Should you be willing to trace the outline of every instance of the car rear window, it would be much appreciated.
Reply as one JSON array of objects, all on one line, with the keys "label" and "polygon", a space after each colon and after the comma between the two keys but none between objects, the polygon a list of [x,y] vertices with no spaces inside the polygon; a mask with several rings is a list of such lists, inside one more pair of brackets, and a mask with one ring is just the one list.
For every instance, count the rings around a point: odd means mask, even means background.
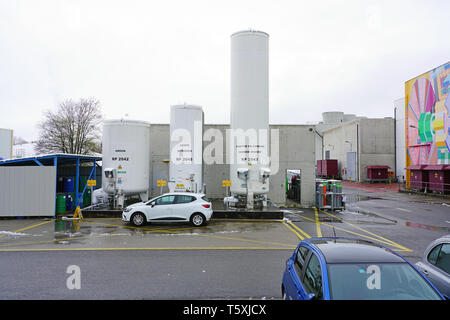
[{"label": "car rear window", "polygon": [[202,196],[204,197],[200,198],[206,202],[210,202],[210,201],[206,196]]},{"label": "car rear window", "polygon": [[412,299],[427,300],[440,300],[439,296],[429,284],[407,263],[389,263],[363,264],[328,264],[331,297],[336,300],[361,300],[372,299],[379,300],[383,299],[392,300],[408,300]]},{"label": "car rear window", "polygon": [[178,195],[176,196],[177,198],[176,203],[178,204],[189,203],[195,201],[196,199],[195,197],[186,195]]}]

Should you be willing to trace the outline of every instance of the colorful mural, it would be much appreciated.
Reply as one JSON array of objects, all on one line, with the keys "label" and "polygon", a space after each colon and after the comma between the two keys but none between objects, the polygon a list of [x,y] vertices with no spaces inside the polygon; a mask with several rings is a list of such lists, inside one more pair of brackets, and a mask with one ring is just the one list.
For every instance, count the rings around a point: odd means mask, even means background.
[{"label": "colorful mural", "polygon": [[450,164],[450,137],[449,133],[450,121],[450,77],[450,62],[443,65],[406,82],[405,84],[406,140],[406,166],[417,165],[446,165]]}]

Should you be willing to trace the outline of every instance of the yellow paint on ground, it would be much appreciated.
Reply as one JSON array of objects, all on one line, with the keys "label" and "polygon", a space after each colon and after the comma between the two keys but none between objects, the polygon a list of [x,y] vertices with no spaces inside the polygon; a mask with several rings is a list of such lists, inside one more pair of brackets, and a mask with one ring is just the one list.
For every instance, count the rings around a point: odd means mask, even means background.
[{"label": "yellow paint on ground", "polygon": [[358,226],[352,224],[332,214],[321,210],[321,212],[322,212],[343,222],[359,230],[360,230],[385,241],[391,244],[404,250],[411,250],[402,246],[397,243],[396,243],[393,241],[376,234],[369,231]]},{"label": "yellow paint on ground", "polygon": [[290,222],[289,224],[283,221],[282,224],[284,225],[297,236],[300,240],[304,240],[304,237],[302,236],[292,228],[292,224]]},{"label": "yellow paint on ground", "polygon": [[319,221],[318,216],[318,209],[316,208],[314,208],[315,213],[315,217],[316,227],[317,235],[318,237],[322,237],[322,234]]},{"label": "yellow paint on ground", "polygon": [[[392,246],[402,249],[406,251],[410,252],[413,250],[404,247],[396,243],[389,240],[388,241],[380,240],[379,238],[375,238],[349,230],[335,226],[322,222],[319,221],[320,224],[323,225],[340,230],[344,232],[352,234],[369,239],[386,244]],[[316,221],[314,220],[298,214],[296,213],[291,213],[298,216],[306,220],[316,223]]]},{"label": "yellow paint on ground", "polygon": [[[31,229],[39,226],[42,225],[46,224],[55,220],[56,219],[52,219],[47,221],[46,221],[36,224],[23,228],[12,231],[13,232],[15,233]],[[0,235],[0,238],[6,236],[4,235]]]}]

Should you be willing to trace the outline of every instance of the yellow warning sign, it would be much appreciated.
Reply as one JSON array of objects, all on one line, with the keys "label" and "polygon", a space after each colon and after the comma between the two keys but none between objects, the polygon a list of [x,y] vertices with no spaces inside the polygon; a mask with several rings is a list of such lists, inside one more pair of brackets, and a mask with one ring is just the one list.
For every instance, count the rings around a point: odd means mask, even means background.
[{"label": "yellow warning sign", "polygon": [[166,181],[164,180],[157,180],[157,185],[158,187],[165,186],[166,186]]},{"label": "yellow warning sign", "polygon": [[222,187],[231,187],[231,180],[222,180]]},{"label": "yellow warning sign", "polygon": [[87,180],[87,186],[96,186],[96,180]]}]

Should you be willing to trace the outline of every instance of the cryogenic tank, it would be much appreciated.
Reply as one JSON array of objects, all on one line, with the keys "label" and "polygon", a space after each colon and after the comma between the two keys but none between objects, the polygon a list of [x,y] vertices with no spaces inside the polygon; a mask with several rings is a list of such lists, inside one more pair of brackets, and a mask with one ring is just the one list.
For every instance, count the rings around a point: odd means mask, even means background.
[{"label": "cryogenic tank", "polygon": [[202,163],[203,141],[203,128],[204,118],[203,111],[201,106],[191,105],[183,104],[185,105],[172,105],[170,111],[170,152],[169,181],[168,186],[170,191],[180,191],[201,192],[203,181]]},{"label": "cryogenic tank", "polygon": [[231,193],[241,195],[245,194],[249,195],[266,194],[269,190],[268,174],[270,174],[269,167],[269,68],[269,34],[259,31],[249,30],[237,32],[231,35],[231,91],[230,130],[229,143]]},{"label": "cryogenic tank", "polygon": [[[139,194],[144,202],[148,197],[150,169],[150,124],[144,121],[130,120],[121,120],[105,120],[103,124],[102,157],[102,189],[109,194],[121,194],[126,195]],[[108,179],[105,175],[105,170],[110,170],[114,171],[114,177]]]}]

